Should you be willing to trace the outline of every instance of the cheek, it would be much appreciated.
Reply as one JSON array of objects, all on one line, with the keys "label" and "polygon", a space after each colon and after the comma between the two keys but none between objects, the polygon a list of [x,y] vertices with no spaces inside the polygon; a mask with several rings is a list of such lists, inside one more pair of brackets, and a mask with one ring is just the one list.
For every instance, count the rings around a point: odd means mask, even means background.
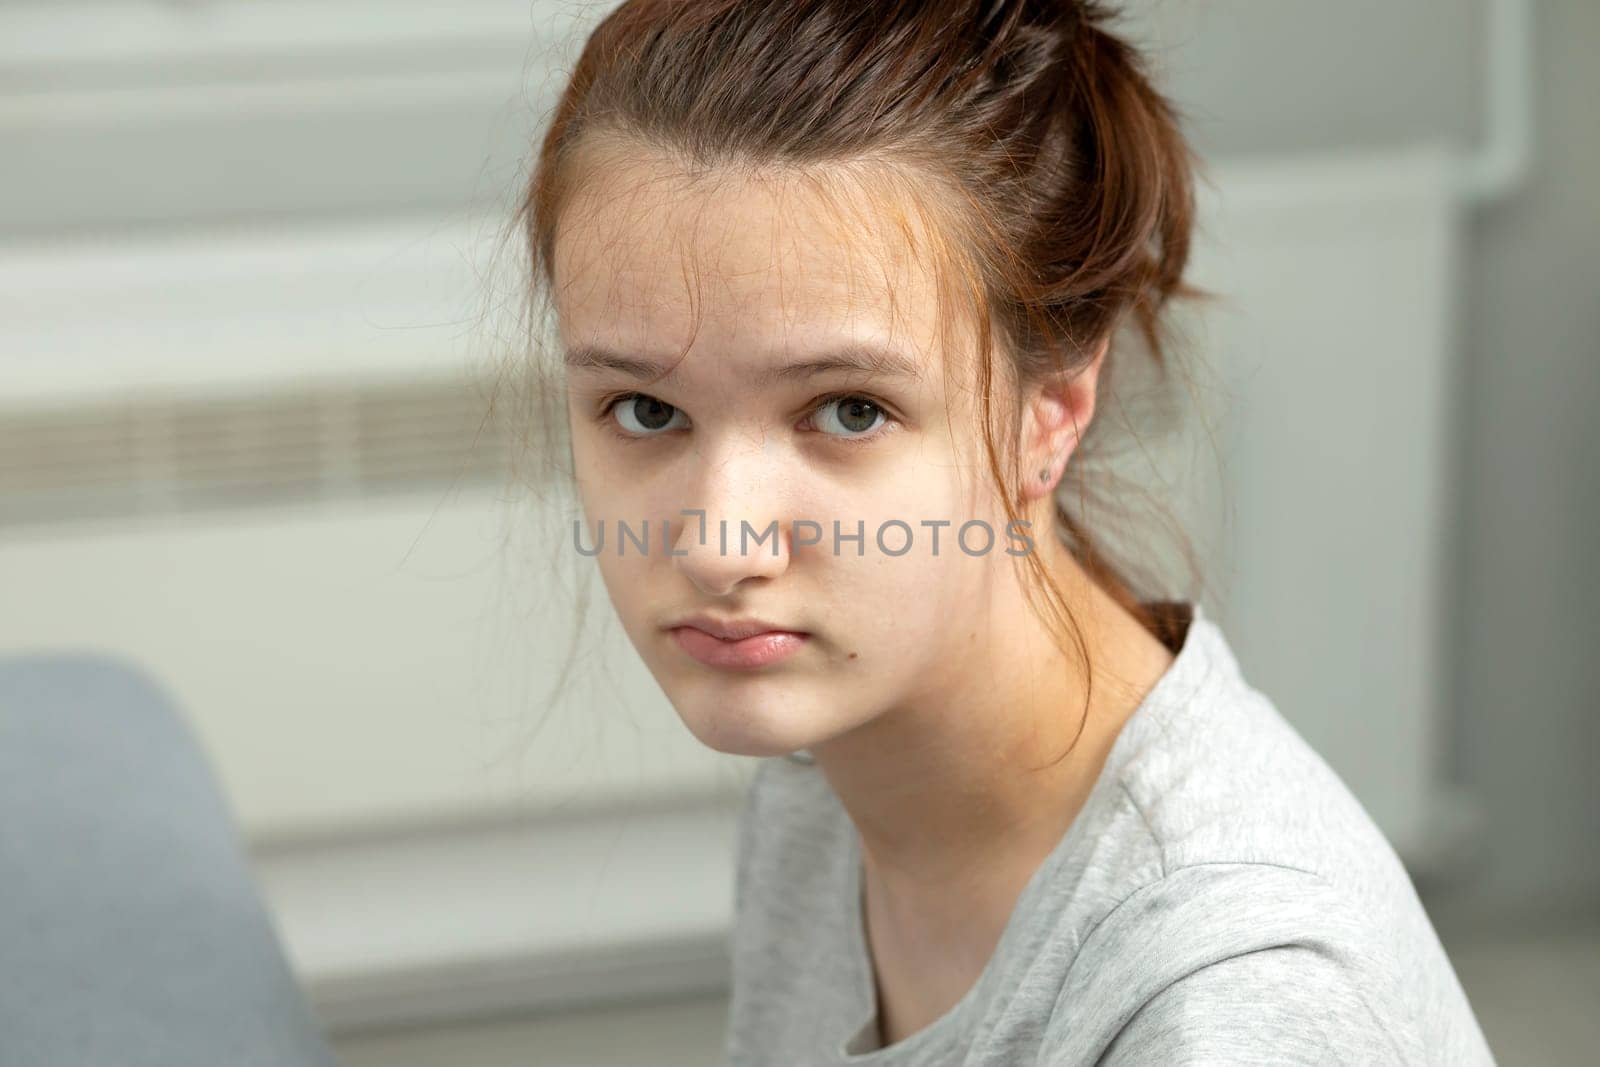
[{"label": "cheek", "polygon": [[[929,569],[943,567],[947,555],[955,550],[955,533],[962,523],[973,517],[965,488],[954,467],[942,460],[903,464],[860,487],[841,493],[836,488],[827,495],[844,531],[854,532],[859,528],[864,534],[867,557],[881,560],[894,572],[928,573]],[[853,558],[853,545],[840,549],[844,558]],[[936,540],[939,556],[933,555]]]},{"label": "cheek", "polygon": [[[591,561],[597,566],[611,610],[628,638],[647,660],[662,606],[659,597],[661,578],[650,571],[659,564],[653,556],[640,556],[630,541],[627,553],[619,558],[615,546],[615,525],[607,521],[605,549]],[[658,551],[659,543],[651,543],[651,553]]]},{"label": "cheek", "polygon": [[[595,429],[579,427],[571,438],[574,487],[582,510],[580,566],[596,566],[611,601],[624,623],[629,625],[648,590],[645,571],[653,559],[639,554],[632,539],[628,543],[628,552],[618,555],[619,519],[626,522],[638,537],[645,531],[639,520],[649,511],[641,504],[641,487],[637,482],[619,474],[604,442],[593,440]],[[660,552],[660,534],[657,521],[652,518],[648,530],[650,552]],[[570,527],[564,534],[564,550],[578,553],[578,544]]]},{"label": "cheek", "polygon": [[643,478],[629,472],[624,460],[615,451],[615,443],[597,437],[603,432],[590,428],[573,438],[573,471],[578,495],[593,535],[595,527],[603,523],[608,549],[615,541],[619,521],[628,522],[637,535],[642,529],[642,521],[649,517],[652,548],[659,543],[658,525],[662,514],[674,513],[666,504],[666,497],[659,480]]},{"label": "cheek", "polygon": [[571,435],[573,474],[586,509],[595,521],[604,515],[609,527],[620,517],[638,526],[647,516],[651,521],[652,537],[658,536],[653,529],[663,516],[678,520],[685,499],[680,468],[675,465],[664,466],[649,459],[650,443],[631,443],[620,440],[603,426],[587,423],[574,426]]},{"label": "cheek", "polygon": [[[820,584],[826,589],[832,615],[845,631],[871,638],[876,651],[922,659],[940,654],[939,647],[958,622],[979,617],[993,596],[993,556],[973,556],[962,552],[956,542],[955,524],[937,529],[938,553],[934,553],[934,530],[908,517],[910,548],[901,555],[885,554],[875,542],[873,521],[866,523],[866,554],[858,557],[853,543],[842,547],[838,556],[831,555],[831,541],[825,546],[830,554],[822,560]],[[907,544],[907,531],[897,526],[885,533],[886,548],[897,553]]]},{"label": "cheek", "polygon": [[569,419],[569,438],[572,469],[576,490],[586,512],[595,514],[592,505],[598,503],[599,496],[605,488],[604,465],[592,439],[592,429],[575,424]]}]

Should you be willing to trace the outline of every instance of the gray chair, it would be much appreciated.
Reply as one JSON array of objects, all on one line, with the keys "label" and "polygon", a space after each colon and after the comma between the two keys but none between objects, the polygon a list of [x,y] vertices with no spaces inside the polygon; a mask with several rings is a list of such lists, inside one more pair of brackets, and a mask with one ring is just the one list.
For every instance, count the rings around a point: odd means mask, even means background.
[{"label": "gray chair", "polygon": [[278,943],[227,804],[195,739],[162,687],[136,667],[92,652],[0,658],[0,1063],[8,1067],[312,1067],[332,1067],[334,1058]]}]

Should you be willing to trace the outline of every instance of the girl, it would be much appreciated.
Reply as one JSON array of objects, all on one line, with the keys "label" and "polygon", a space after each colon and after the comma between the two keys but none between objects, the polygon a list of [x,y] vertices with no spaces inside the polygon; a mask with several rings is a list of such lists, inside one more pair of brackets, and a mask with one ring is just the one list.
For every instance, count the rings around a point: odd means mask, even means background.
[{"label": "girl", "polygon": [[627,0],[588,39],[543,144],[522,212],[536,272],[556,312],[572,469],[604,585],[630,639],[694,737],[717,751],[761,758],[739,826],[729,1064],[1484,1063],[1490,1058],[1468,1004],[1400,862],[1352,796],[1243,675],[1221,631],[1196,602],[1143,596],[1062,493],[1129,324],[1161,359],[1163,308],[1181,294],[1192,219],[1192,160],[1171,108],[1097,2],[1067,0]]}]

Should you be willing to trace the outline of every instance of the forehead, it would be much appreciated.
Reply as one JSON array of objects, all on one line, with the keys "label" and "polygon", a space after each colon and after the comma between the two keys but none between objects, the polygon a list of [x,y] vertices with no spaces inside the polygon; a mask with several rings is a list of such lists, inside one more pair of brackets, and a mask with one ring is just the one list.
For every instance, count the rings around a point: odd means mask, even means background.
[{"label": "forehead", "polygon": [[890,175],[865,168],[801,171],[731,167],[691,174],[670,157],[638,148],[601,145],[572,160],[581,178],[559,221],[552,256],[555,307],[566,348],[595,347],[624,352],[677,352],[689,347],[757,364],[784,353],[838,348],[850,342],[864,342],[932,358],[939,345],[940,300],[927,212],[912,198],[900,197]]}]

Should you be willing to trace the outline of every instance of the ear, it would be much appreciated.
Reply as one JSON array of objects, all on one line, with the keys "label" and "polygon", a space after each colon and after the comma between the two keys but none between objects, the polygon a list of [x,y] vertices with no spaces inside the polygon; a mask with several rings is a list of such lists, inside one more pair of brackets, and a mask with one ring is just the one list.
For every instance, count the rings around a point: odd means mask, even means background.
[{"label": "ear", "polygon": [[1109,336],[1100,342],[1092,359],[1073,375],[1054,376],[1032,386],[1025,396],[1020,447],[1021,494],[1023,501],[1031,501],[1053,493],[1071,456],[1094,416],[1099,375],[1109,346]]}]

